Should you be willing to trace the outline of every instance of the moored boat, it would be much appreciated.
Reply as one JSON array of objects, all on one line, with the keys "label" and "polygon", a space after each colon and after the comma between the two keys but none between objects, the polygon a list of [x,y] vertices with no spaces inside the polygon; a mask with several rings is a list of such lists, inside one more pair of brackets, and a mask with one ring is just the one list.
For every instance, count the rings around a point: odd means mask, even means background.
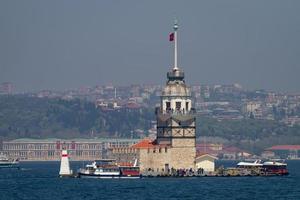
[{"label": "moored boat", "polygon": [[140,174],[139,167],[137,166],[121,166],[119,167],[120,171],[120,178],[140,178]]},{"label": "moored boat", "polygon": [[10,159],[6,156],[2,154],[0,156],[0,168],[18,168],[19,170],[19,160],[17,159]]},{"label": "moored boat", "polygon": [[280,175],[288,175],[289,173],[287,169],[287,164],[283,161],[277,160],[276,162],[275,160],[267,161],[263,162],[259,160],[257,160],[253,162],[239,162],[236,169],[240,171],[242,173],[241,175],[247,174],[248,175],[261,175],[265,176]]},{"label": "moored boat", "polygon": [[121,166],[117,165],[115,160],[113,159],[103,159],[101,160],[97,160],[90,164],[87,164],[85,167],[78,170],[78,177],[83,178],[140,178],[139,167],[135,166]]},{"label": "moored boat", "polygon": [[265,174],[268,175],[288,175],[289,173],[287,169],[287,163],[282,162],[278,161],[274,161],[276,160],[272,161],[268,161],[263,163],[263,169]]}]

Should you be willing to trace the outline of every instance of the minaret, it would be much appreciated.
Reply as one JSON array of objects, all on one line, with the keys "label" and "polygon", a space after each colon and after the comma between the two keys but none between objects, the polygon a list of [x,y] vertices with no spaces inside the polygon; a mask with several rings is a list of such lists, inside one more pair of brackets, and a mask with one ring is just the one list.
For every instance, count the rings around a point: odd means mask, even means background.
[{"label": "minaret", "polygon": [[186,86],[184,78],[184,73],[178,66],[177,58],[178,24],[176,20],[173,27],[175,38],[169,41],[174,41],[174,66],[167,74],[167,82],[165,87],[162,92],[161,99],[161,104],[156,113],[157,119],[157,143],[160,145],[168,145],[172,147],[171,159],[171,163],[167,163],[169,166],[177,169],[182,168],[188,169],[189,168],[194,168],[196,152],[195,143],[196,119],[193,107],[192,109],[191,93],[190,88]]}]

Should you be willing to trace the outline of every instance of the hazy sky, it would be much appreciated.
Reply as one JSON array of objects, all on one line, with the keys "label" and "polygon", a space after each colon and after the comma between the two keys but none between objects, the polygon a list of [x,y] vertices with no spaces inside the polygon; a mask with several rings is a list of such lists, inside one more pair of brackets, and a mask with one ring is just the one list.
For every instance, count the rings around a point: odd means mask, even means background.
[{"label": "hazy sky", "polygon": [[261,88],[282,91],[286,90],[300,92],[300,0],[198,0],[192,1],[176,0],[121,0],[75,1],[51,0],[47,1],[39,0],[0,0],[0,82],[8,81],[13,82],[18,90],[63,89],[104,84],[126,85],[139,83],[156,84],[164,84],[166,79],[166,73],[173,64],[173,48],[172,43],[168,41],[168,35],[172,30],[173,20],[176,15],[179,22],[179,64],[186,74],[186,80],[188,84],[221,84],[240,83],[245,87],[251,89]]}]

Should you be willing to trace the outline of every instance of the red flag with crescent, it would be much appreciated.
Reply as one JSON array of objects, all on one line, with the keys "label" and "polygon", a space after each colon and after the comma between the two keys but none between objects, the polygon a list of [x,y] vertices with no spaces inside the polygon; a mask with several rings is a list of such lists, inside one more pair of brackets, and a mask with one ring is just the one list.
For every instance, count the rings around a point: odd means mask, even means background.
[{"label": "red flag with crescent", "polygon": [[174,33],[170,33],[169,37],[169,41],[174,41],[174,37],[175,37]]}]

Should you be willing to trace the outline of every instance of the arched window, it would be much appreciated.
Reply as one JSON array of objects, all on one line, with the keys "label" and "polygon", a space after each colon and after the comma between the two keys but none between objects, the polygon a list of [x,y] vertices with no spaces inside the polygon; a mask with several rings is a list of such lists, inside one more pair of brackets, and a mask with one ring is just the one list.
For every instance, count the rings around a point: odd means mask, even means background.
[{"label": "arched window", "polygon": [[166,109],[167,111],[171,110],[171,103],[170,102],[166,102]]},{"label": "arched window", "polygon": [[181,110],[181,102],[176,102],[176,110]]}]

